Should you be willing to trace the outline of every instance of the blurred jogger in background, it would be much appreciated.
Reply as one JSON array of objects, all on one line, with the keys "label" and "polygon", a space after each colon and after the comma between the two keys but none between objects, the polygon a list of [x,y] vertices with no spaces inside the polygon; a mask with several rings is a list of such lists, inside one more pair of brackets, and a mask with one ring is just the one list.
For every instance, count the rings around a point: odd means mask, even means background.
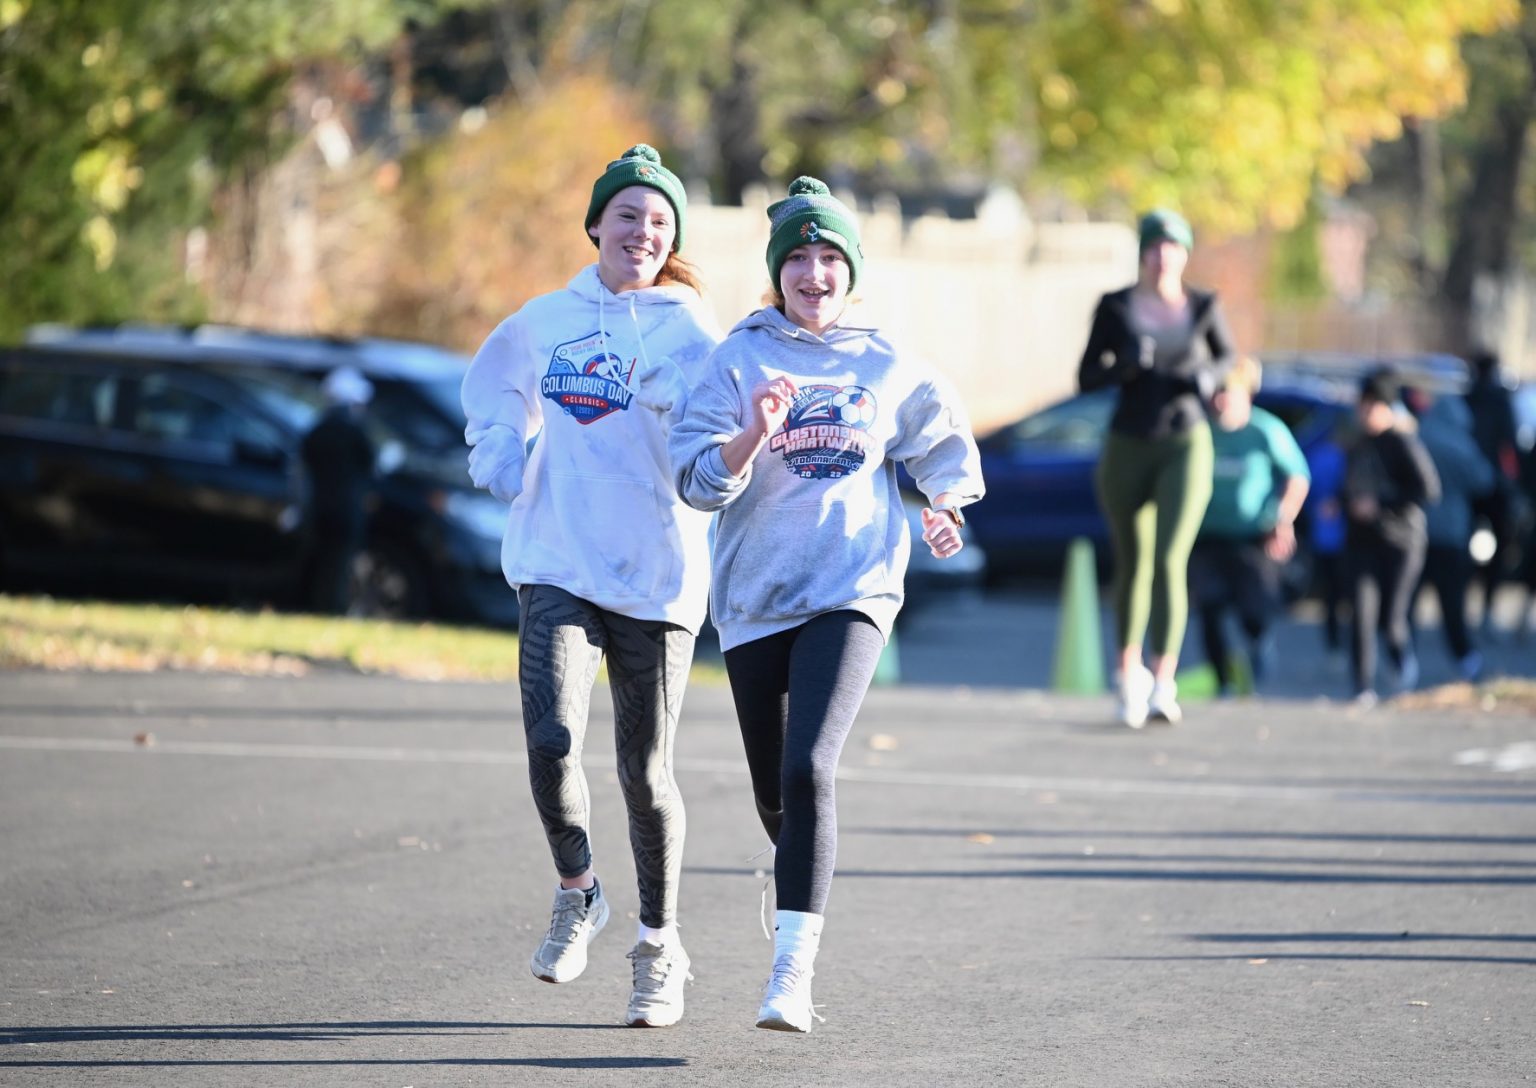
[{"label": "blurred jogger in background", "polygon": [[1415,688],[1420,670],[1411,643],[1408,612],[1424,562],[1427,538],[1424,506],[1439,501],[1439,479],[1428,453],[1407,420],[1399,420],[1400,382],[1396,374],[1383,368],[1367,376],[1361,383],[1356,413],[1361,432],[1348,452],[1342,498],[1348,522],[1348,558],[1353,595],[1353,642],[1352,671],[1356,703],[1366,708],[1376,704],[1377,628],[1384,636],[1400,690]]},{"label": "blurred jogger in background", "polygon": [[[1186,287],[1182,279],[1194,239],[1188,222],[1173,212],[1156,209],[1139,222],[1139,264],[1136,284],[1101,297],[1077,374],[1081,391],[1118,385],[1119,395],[1095,478],[1100,501],[1109,526],[1114,558],[1114,592],[1120,720],[1137,729],[1151,716],[1173,723],[1181,718],[1175,678],[1189,611],[1187,572],[1189,556],[1211,495],[1213,443],[1205,408],[1234,357],[1233,343],[1215,294]],[[1143,663],[1143,642],[1150,626],[1151,669]]]}]

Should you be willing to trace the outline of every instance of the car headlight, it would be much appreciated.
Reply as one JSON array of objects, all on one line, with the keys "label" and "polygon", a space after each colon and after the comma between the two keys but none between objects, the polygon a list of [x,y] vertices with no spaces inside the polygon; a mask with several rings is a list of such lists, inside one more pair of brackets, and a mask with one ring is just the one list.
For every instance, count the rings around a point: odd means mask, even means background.
[{"label": "car headlight", "polygon": [[448,493],[443,503],[443,514],[451,521],[481,538],[498,541],[502,538],[508,515],[508,505],[491,496],[480,492],[457,491]]}]

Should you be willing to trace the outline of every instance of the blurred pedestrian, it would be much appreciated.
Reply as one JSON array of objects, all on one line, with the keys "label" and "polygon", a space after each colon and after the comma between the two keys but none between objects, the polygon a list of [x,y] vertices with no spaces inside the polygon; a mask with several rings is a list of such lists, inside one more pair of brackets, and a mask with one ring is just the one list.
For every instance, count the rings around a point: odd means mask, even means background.
[{"label": "blurred pedestrian", "polygon": [[553,984],[572,981],[586,969],[589,943],[609,919],[610,907],[594,868],[588,786],[581,764],[592,684],[604,659],[613,696],[618,777],[626,805],[639,900],[632,992],[624,1022],[634,1026],[669,1026],[681,1018],[690,963],[679,937],[675,915],[686,819],[673,774],[673,746],[680,708],[707,596],[709,519],[681,503],[672,486],[665,439],[718,336],[692,268],[680,258],[687,204],[684,187],[650,146],[637,145],[609,164],[593,185],[584,226],[598,256],[563,288],[531,300],[492,331],[470,365],[462,390],[471,479],[510,505],[502,550],[502,568],[521,605],[519,671],[531,787],[559,878],[549,930],[530,961],[534,976]]},{"label": "blurred pedestrian", "polygon": [[1525,503],[1526,517],[1522,547],[1519,579],[1524,592],[1520,604],[1516,630],[1518,638],[1523,642],[1529,637],[1532,624],[1536,619],[1536,441],[1523,452],[1520,477]]},{"label": "blurred pedestrian", "polygon": [[1495,600],[1499,585],[1514,572],[1511,558],[1518,543],[1521,505],[1519,451],[1512,394],[1503,377],[1497,355],[1489,350],[1473,354],[1470,362],[1471,380],[1464,399],[1471,412],[1476,443],[1492,467],[1496,477],[1494,489],[1473,501],[1473,517],[1487,522],[1497,546],[1494,554],[1478,571],[1483,597],[1481,624],[1485,635],[1492,634]]},{"label": "blurred pedestrian", "polygon": [[1346,521],[1341,500],[1346,460],[1344,439],[1341,434],[1346,425],[1342,422],[1314,444],[1309,459],[1311,481],[1303,511],[1313,567],[1313,582],[1322,605],[1324,645],[1331,664],[1344,649],[1341,633],[1341,607],[1348,589],[1345,556]]},{"label": "blurred pedestrian", "polygon": [[1376,639],[1379,626],[1401,690],[1415,688],[1420,670],[1411,645],[1408,612],[1427,550],[1424,507],[1439,500],[1439,480],[1427,451],[1410,426],[1399,419],[1400,379],[1390,370],[1378,369],[1362,380],[1356,410],[1360,433],[1348,452],[1343,495],[1348,525],[1348,551],[1353,592],[1353,644],[1352,669],[1356,702],[1365,708],[1376,704]]},{"label": "blurred pedestrian", "polygon": [[309,477],[311,543],[308,602],[317,611],[330,614],[347,614],[353,602],[354,567],[365,542],[367,522],[374,488],[377,453],[364,425],[364,415],[375,390],[366,377],[354,367],[341,366],[328,373],[321,386],[327,406],[301,442],[301,456]]},{"label": "blurred pedestrian", "polygon": [[756,1020],[761,1028],[805,1032],[812,1027],[811,978],[823,928],[837,846],[835,777],[838,761],[901,604],[910,545],[895,468],[903,463],[931,503],[923,513],[923,543],[942,559],[961,549],[962,507],[982,496],[979,456],[960,402],[938,373],[850,314],[849,292],[861,278],[864,259],[856,216],[817,179],[801,177],[769,208],[771,303],[742,320],[721,343],[671,442],[677,487],[700,510],[719,510],[711,602],[744,743],[757,811],[775,851],[775,959]]},{"label": "blurred pedestrian", "polygon": [[1426,505],[1426,559],[1420,585],[1432,585],[1439,605],[1443,635],[1462,678],[1475,681],[1482,673],[1483,661],[1468,630],[1466,594],[1473,568],[1470,546],[1473,529],[1473,503],[1496,487],[1494,470],[1479,448],[1473,435],[1471,414],[1462,398],[1439,398],[1426,388],[1407,388],[1403,398],[1418,422],[1418,435],[1427,450],[1440,482],[1440,500]]},{"label": "blurred pedestrian", "polygon": [[[1210,497],[1212,480],[1212,439],[1205,408],[1233,358],[1233,343],[1215,294],[1185,286],[1182,278],[1194,240],[1188,222],[1173,212],[1156,209],[1140,219],[1137,283],[1100,298],[1077,377],[1082,391],[1114,386],[1120,391],[1096,474],[1096,489],[1109,526],[1114,558],[1114,592],[1120,721],[1139,729],[1150,716],[1171,722],[1181,720],[1175,676],[1188,616],[1187,570],[1189,555]],[[1151,670],[1143,662],[1143,642],[1150,624]]]},{"label": "blurred pedestrian", "polygon": [[1311,470],[1288,427],[1278,418],[1252,403],[1261,381],[1261,367],[1252,357],[1240,357],[1214,398],[1213,490],[1189,564],[1191,592],[1200,615],[1206,655],[1216,674],[1219,695],[1232,693],[1233,677],[1224,628],[1227,611],[1234,611],[1248,641],[1248,667],[1255,686],[1265,678],[1272,657],[1270,627],[1281,606],[1281,569],[1296,553],[1295,525],[1308,491]]}]

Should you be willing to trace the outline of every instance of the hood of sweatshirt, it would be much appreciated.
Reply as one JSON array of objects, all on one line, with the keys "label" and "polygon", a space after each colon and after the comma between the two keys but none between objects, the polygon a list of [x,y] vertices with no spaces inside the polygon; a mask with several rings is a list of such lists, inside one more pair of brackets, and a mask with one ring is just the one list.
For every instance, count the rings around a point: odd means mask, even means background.
[{"label": "hood of sweatshirt", "polygon": [[637,306],[697,304],[699,297],[696,292],[682,284],[654,286],[618,293],[611,292],[602,281],[598,271],[598,265],[594,263],[583,268],[575,274],[567,284],[567,289],[585,301],[602,304],[612,305],[616,302],[627,308],[632,302]]},{"label": "hood of sweatshirt", "polygon": [[[878,333],[878,329],[872,325],[865,325],[852,320],[833,325],[824,334],[818,335],[796,324],[774,306],[765,306],[737,322],[731,331],[746,330],[766,331],[791,343],[800,344],[818,350],[861,342]],[[858,317],[856,313],[845,311],[845,317]]]}]

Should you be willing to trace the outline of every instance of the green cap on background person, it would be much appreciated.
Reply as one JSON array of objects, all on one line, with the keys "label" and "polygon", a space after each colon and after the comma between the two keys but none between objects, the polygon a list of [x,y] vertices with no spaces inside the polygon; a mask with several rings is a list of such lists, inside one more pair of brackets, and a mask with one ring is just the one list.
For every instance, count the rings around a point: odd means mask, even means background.
[{"label": "green cap on background person", "polygon": [[[587,230],[597,222],[609,201],[621,190],[634,185],[648,186],[661,193],[673,207],[676,226],[673,251],[678,252],[682,249],[687,199],[685,189],[679,178],[663,165],[659,153],[653,148],[643,143],[632,146],[618,159],[612,161],[594,183],[584,226]],[[593,245],[597,245],[597,239],[592,238]]]},{"label": "green cap on background person", "polygon": [[773,284],[777,287],[782,266],[791,251],[798,246],[821,241],[833,245],[841,251],[848,262],[850,273],[850,286],[857,281],[863,261],[857,217],[848,207],[832,195],[827,185],[815,177],[801,176],[790,184],[787,197],[772,204],[766,209],[772,230],[767,250],[767,262]]},{"label": "green cap on background person", "polygon": [[1154,209],[1141,217],[1138,225],[1139,251],[1144,251],[1151,246],[1164,240],[1170,240],[1182,246],[1187,250],[1193,250],[1193,233],[1188,221],[1175,212],[1165,209]]}]

